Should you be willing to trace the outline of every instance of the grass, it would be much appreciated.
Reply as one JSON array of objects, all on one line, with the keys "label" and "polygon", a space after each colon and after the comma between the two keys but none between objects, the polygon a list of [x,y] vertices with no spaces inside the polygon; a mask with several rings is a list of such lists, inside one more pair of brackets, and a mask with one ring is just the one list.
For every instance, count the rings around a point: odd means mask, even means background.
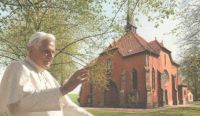
[{"label": "grass", "polygon": [[68,95],[73,102],[78,105],[79,105],[78,98],[79,97],[78,94],[71,94],[73,93],[69,94]]},{"label": "grass", "polygon": [[[91,109],[87,110],[92,113],[95,116],[199,116],[200,112],[200,104],[195,104],[197,105],[191,105],[187,107],[168,108],[164,109],[153,109],[149,111],[141,112],[133,112],[129,113],[127,112],[111,111],[103,110]],[[78,94],[69,94],[69,96],[74,103],[79,104],[77,98],[78,100]],[[8,115],[1,113],[0,112],[0,116],[8,116]]]},{"label": "grass", "polygon": [[[200,112],[200,104],[196,105],[192,105],[188,107],[183,107],[173,108],[169,108],[161,110],[152,109],[154,110],[147,112],[138,112],[130,113],[124,112],[120,112],[114,111],[116,112],[106,111],[101,111],[97,110],[99,111],[92,109],[94,110],[87,110],[90,112],[95,116],[199,116]],[[0,116],[9,116],[5,114],[4,114],[0,114]]]},{"label": "grass", "polygon": [[0,113],[0,116],[10,116],[8,114],[4,113]]},{"label": "grass", "polygon": [[115,111],[115,112],[94,110],[87,110],[90,112],[95,116],[199,116],[200,112],[200,104],[196,105],[192,105],[188,107],[183,107],[173,108],[169,108],[161,110],[157,110],[153,109],[152,111],[144,112],[137,112],[131,113],[123,112],[119,112]]}]

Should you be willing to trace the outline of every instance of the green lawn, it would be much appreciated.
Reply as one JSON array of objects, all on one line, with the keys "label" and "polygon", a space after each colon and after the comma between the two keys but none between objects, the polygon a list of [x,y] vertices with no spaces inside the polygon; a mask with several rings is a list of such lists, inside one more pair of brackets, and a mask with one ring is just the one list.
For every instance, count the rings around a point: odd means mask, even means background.
[{"label": "green lawn", "polygon": [[4,113],[0,113],[0,116],[10,116],[8,114]]},{"label": "green lawn", "polygon": [[68,94],[68,95],[75,104],[79,105],[78,98],[79,97],[78,94]]},{"label": "green lawn", "polygon": [[108,112],[103,111],[87,110],[90,112],[95,116],[200,116],[200,104],[198,105],[193,105],[189,107],[185,107],[173,108],[169,108],[162,110],[153,110],[149,112],[145,112],[133,113],[120,112],[114,111],[116,112],[112,112],[106,111]]},{"label": "green lawn", "polygon": [[[117,112],[106,111],[92,110],[87,110],[90,112],[95,116],[200,116],[200,104],[196,105],[193,105],[189,107],[170,108],[169,108],[162,110],[152,110],[151,112],[147,112],[141,113],[143,112],[135,113],[119,112],[115,111]],[[76,94],[69,94],[69,96],[74,103],[79,104],[77,100],[78,99],[78,95]]]},{"label": "green lawn", "polygon": [[[147,112],[141,113],[143,112],[137,113],[132,113],[120,112],[114,111],[116,112],[103,111],[87,110],[90,112],[95,116],[199,116],[200,114],[200,104],[196,105],[193,105],[189,107],[184,107],[180,108],[182,107],[176,108],[168,108],[163,110],[159,110],[155,111],[155,110],[151,112]],[[0,116],[7,116],[9,115],[0,114]]]},{"label": "green lawn", "polygon": [[[130,113],[124,112],[113,111],[109,111],[101,110],[103,111],[93,109],[87,110],[90,112],[95,116],[200,116],[200,104],[196,105],[192,105],[188,107],[169,108],[163,109],[162,110],[158,109],[152,109],[151,111]],[[69,94],[69,96],[72,100],[74,102],[77,104],[78,104],[77,98],[78,100],[78,95],[76,94]],[[0,116],[7,116],[9,115],[1,114],[0,112]]]}]

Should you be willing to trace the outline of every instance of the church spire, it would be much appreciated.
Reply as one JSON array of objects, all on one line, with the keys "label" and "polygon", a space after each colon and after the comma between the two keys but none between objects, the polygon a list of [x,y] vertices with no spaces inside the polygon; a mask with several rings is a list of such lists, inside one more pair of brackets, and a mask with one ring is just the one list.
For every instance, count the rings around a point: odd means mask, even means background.
[{"label": "church spire", "polygon": [[135,25],[134,18],[133,14],[134,15],[132,10],[131,12],[130,1],[131,0],[128,0],[127,5],[127,21],[126,30],[127,34],[129,32],[136,32],[137,27]]}]

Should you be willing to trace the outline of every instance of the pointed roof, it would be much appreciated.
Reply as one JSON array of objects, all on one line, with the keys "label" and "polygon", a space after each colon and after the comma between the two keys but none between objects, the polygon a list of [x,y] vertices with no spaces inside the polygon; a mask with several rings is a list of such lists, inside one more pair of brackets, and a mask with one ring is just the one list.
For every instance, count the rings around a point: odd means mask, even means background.
[{"label": "pointed roof", "polygon": [[157,50],[155,51],[159,53],[162,48],[169,52],[170,53],[171,53],[168,49],[164,47],[163,43],[158,42],[156,39],[154,40],[149,42],[149,45],[155,50]]},{"label": "pointed roof", "polygon": [[151,47],[147,41],[146,41],[140,36],[136,33],[132,32],[129,32],[129,33],[121,37],[118,41],[114,41],[111,46],[114,48],[118,48],[119,52],[123,55],[121,56],[127,56],[142,52],[147,51],[156,55],[159,55],[158,52]]},{"label": "pointed roof", "polygon": [[149,42],[149,45],[158,53],[160,53],[161,50],[163,50],[169,53],[169,56],[171,61],[174,65],[179,66],[178,64],[174,62],[171,55],[171,51],[164,47],[163,43],[161,41],[161,43],[156,40]]}]

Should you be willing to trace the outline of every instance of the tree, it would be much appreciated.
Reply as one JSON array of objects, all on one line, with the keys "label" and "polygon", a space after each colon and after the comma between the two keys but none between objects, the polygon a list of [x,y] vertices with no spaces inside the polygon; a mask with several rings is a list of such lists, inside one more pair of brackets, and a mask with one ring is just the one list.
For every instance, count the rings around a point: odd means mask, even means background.
[{"label": "tree", "polygon": [[107,87],[109,80],[108,82],[107,72],[107,68],[105,64],[106,63],[101,62],[97,62],[99,61],[95,62],[95,64],[92,64],[88,67],[90,71],[90,76],[91,78],[89,80],[90,84],[91,84],[96,88],[101,88],[99,89],[103,90],[107,89]]},{"label": "tree", "polygon": [[[124,23],[120,24],[120,23],[125,21],[124,15],[126,15],[127,8],[126,3],[129,1],[132,10],[136,16],[141,13],[147,14],[150,20],[157,20],[165,18],[174,13],[175,0],[171,0],[171,2],[161,0],[117,0],[113,1],[97,0],[84,0],[80,1],[72,0],[7,0],[0,0],[0,9],[1,7],[0,16],[0,63],[7,64],[14,60],[23,59],[26,55],[26,44],[30,35],[34,32],[39,31],[43,31],[47,32],[52,33],[56,36],[57,40],[57,53],[55,57],[55,61],[50,70],[56,78],[63,82],[66,77],[75,69],[77,64],[85,65],[93,56],[97,54],[101,51],[108,39],[115,38],[120,35],[124,33]],[[113,12],[114,16],[110,17],[106,17],[104,11],[104,5],[113,5]],[[155,11],[154,15],[150,14]]]},{"label": "tree", "polygon": [[200,42],[200,19],[200,1],[196,0],[191,0],[186,2],[188,3],[186,5],[185,0],[182,0],[183,3],[179,6],[180,9],[178,11],[176,15],[177,16],[176,18],[180,20],[180,22],[174,30],[175,34],[180,38],[180,41],[179,42],[182,47],[184,51],[190,49],[197,50],[194,48],[199,48]]},{"label": "tree", "polygon": [[121,15],[117,17],[118,21],[124,25],[127,21],[127,14],[129,14],[134,17],[134,20],[140,23],[139,16],[143,15],[147,17],[149,22],[150,21],[151,21],[155,23],[155,27],[158,27],[160,23],[163,23],[163,19],[168,18],[169,18],[169,16],[174,14],[177,4],[178,4],[176,0],[165,1],[161,0],[116,0],[113,2],[114,6],[114,12],[120,12]]},{"label": "tree", "polygon": [[[200,59],[196,59],[198,58],[195,56],[199,56],[197,55],[191,55],[191,52],[188,52],[185,56],[181,62],[181,65],[180,70],[181,74],[184,78],[183,82],[184,82],[188,85],[190,90],[191,90],[194,95],[194,99],[197,100],[200,96],[200,84],[199,86],[200,80]],[[193,51],[192,49],[191,51]]]},{"label": "tree", "polygon": [[179,7],[178,11],[176,15],[178,20],[180,20],[180,22],[177,26],[173,31],[173,32],[179,39],[179,43],[181,50],[180,55],[182,59],[181,60],[181,75],[185,76],[184,77],[184,81],[189,85],[189,87],[192,91],[196,99],[200,96],[198,95],[200,91],[200,87],[198,84],[200,80],[199,72],[200,70],[199,66],[200,52],[200,19],[200,1],[196,0],[189,0],[191,1],[186,0],[182,0],[182,4]]},{"label": "tree", "polygon": [[50,70],[53,74],[56,77],[62,82],[75,68],[74,60],[75,61],[79,60],[79,56],[83,57],[79,50],[81,46],[80,42],[90,42],[97,38],[90,38],[93,37],[102,35],[99,31],[102,27],[102,21],[98,20],[104,20],[104,16],[101,13],[102,6],[95,1],[86,0],[82,1],[64,0],[9,0],[0,0],[1,11],[0,24],[1,25],[0,34],[0,38],[1,44],[0,48],[1,64],[8,64],[10,61],[24,58],[26,55],[26,44],[31,34],[37,31],[44,31],[49,33],[53,33],[57,39],[57,52],[53,66]]}]

